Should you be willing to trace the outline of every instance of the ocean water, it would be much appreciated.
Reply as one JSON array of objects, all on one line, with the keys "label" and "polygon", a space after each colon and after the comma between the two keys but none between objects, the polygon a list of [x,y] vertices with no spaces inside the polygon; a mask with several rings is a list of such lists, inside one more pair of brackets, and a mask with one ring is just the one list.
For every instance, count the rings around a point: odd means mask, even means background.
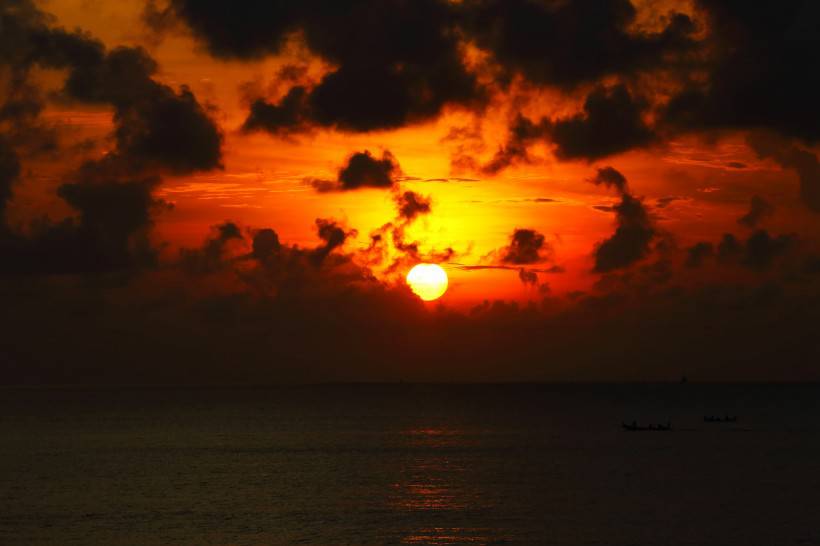
[{"label": "ocean water", "polygon": [[[287,545],[442,544],[669,545],[820,545],[820,386],[810,385],[334,385],[253,389],[126,389],[0,390],[0,545]],[[672,421],[671,432],[626,432],[619,423],[634,420],[640,423]],[[703,415],[739,415],[737,424],[705,424]]]}]

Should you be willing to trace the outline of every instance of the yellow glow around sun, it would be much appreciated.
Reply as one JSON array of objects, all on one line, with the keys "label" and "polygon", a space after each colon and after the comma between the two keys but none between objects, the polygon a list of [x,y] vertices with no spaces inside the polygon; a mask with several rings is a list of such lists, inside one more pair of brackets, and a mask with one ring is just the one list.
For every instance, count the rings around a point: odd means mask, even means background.
[{"label": "yellow glow around sun", "polygon": [[406,278],[407,283],[413,292],[425,301],[432,301],[442,296],[448,288],[448,278],[446,272],[439,265],[433,264],[418,264],[409,271]]}]

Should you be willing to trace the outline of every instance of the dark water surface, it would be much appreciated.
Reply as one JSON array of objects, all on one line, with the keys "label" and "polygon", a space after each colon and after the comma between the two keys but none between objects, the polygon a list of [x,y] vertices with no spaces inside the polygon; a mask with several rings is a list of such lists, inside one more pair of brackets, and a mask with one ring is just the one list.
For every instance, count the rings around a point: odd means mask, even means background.
[{"label": "dark water surface", "polygon": [[[238,390],[0,390],[0,545],[87,545],[482,544],[627,545],[820,545],[820,388],[816,385],[688,385],[559,385],[525,386],[342,385]],[[672,432],[624,432],[621,420],[673,423]],[[704,424],[703,414],[739,414],[737,424]]]}]

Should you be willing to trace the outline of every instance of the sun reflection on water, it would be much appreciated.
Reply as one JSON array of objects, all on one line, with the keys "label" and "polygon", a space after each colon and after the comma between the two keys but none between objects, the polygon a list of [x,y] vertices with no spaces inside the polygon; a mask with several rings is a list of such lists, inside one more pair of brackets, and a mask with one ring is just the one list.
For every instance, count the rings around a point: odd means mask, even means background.
[{"label": "sun reflection on water", "polygon": [[469,524],[483,520],[481,514],[493,509],[471,476],[470,448],[476,445],[474,435],[455,428],[426,427],[410,429],[402,435],[409,454],[398,480],[392,484],[392,493],[389,501],[391,510],[410,517],[418,524],[400,540],[405,544],[451,545],[458,544],[487,544],[503,542],[501,531],[497,529],[476,527]]}]

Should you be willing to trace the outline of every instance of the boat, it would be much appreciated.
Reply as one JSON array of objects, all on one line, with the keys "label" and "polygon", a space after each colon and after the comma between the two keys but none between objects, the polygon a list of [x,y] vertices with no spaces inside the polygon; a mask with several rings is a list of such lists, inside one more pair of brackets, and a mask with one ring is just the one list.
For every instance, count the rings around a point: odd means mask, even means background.
[{"label": "boat", "polygon": [[634,421],[630,424],[622,422],[622,428],[627,431],[668,431],[672,430],[671,422],[667,422],[666,424],[651,424],[643,426],[638,424]]},{"label": "boat", "polygon": [[707,423],[734,423],[738,421],[738,416],[731,416],[725,415],[724,417],[716,416],[704,416],[703,420]]}]

